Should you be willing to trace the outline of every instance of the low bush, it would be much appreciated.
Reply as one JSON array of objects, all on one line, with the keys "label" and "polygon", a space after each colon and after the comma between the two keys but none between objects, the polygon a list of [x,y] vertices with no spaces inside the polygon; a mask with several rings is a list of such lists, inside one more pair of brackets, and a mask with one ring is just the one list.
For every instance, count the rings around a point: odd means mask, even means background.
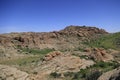
[{"label": "low bush", "polygon": [[54,72],[49,75],[54,78],[58,78],[62,75],[61,74]]},{"label": "low bush", "polygon": [[93,71],[88,74],[86,74],[85,79],[88,80],[97,80],[98,78],[102,73],[103,72],[101,72],[97,70],[98,71]]},{"label": "low bush", "polygon": [[96,64],[93,64],[95,65],[89,67],[85,69],[80,69],[80,71],[76,72],[68,72],[64,73],[65,78],[67,78],[67,77],[71,79],[72,80],[97,80],[99,76],[103,73],[113,69],[119,67],[120,64],[115,61],[107,62],[99,61],[101,62],[96,62]]},{"label": "low bush", "polygon": [[20,49],[24,52],[26,52],[32,54],[36,54],[41,55],[42,54],[43,55],[53,51],[55,50],[53,49],[46,48],[44,49],[39,50],[41,49],[33,49],[25,48]]}]

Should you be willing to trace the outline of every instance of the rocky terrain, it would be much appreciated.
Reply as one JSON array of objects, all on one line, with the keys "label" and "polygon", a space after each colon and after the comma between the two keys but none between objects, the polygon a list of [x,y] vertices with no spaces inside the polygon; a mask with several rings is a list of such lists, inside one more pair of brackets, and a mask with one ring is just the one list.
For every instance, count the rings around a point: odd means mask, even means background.
[{"label": "rocky terrain", "polygon": [[3,65],[0,65],[0,80],[29,80],[28,74],[25,72],[19,70],[15,68]]},{"label": "rocky terrain", "polygon": [[87,56],[94,59],[96,61],[107,61],[114,60],[113,56],[110,54],[109,55],[110,51],[109,53],[103,48],[94,48],[92,49],[88,48],[84,50],[89,53],[88,54]]},{"label": "rocky terrain", "polygon": [[[14,33],[0,34],[0,80],[98,80],[119,80],[119,72],[115,72],[115,70],[119,69],[120,57],[119,39],[120,35],[119,33],[116,33],[112,34],[105,31],[105,30],[94,27],[86,26],[73,26],[71,25],[62,30],[58,31],[48,32],[30,32]],[[110,74],[108,78],[104,77],[104,75],[107,75]]]},{"label": "rocky terrain", "polygon": [[[93,38],[102,34],[107,34],[107,32],[102,29],[100,29],[93,27],[76,26],[69,26],[64,29],[60,31],[55,31],[47,33],[44,32],[42,33],[29,32],[25,33],[16,33],[4,34],[0,35],[0,52],[2,53],[1,56],[7,57],[11,58],[9,57],[15,56],[17,57],[17,55],[13,53],[17,53],[16,48],[28,48],[41,49],[48,48],[58,50],[64,50],[62,51],[69,50],[73,50],[78,48],[83,47],[81,43],[81,42],[85,40],[89,40],[89,38]],[[12,53],[11,56],[9,56],[11,55],[6,53],[8,53]],[[5,54],[3,54],[4,52]]]},{"label": "rocky terrain", "polygon": [[99,80],[120,80],[120,68],[119,68],[112,70],[105,73],[101,75],[98,79]]}]

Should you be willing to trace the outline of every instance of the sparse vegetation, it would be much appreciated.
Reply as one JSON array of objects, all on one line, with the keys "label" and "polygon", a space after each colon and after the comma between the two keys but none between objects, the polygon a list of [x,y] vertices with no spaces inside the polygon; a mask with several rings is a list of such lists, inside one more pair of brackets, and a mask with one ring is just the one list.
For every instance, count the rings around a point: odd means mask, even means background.
[{"label": "sparse vegetation", "polygon": [[120,32],[118,33],[111,34],[103,35],[99,38],[93,39],[89,41],[85,41],[84,44],[89,45],[91,47],[101,47],[106,49],[110,49],[110,48],[119,50],[120,48]]},{"label": "sparse vegetation", "polygon": [[48,53],[54,51],[54,49],[44,48],[46,49],[40,49],[42,50],[38,49],[33,49],[25,48],[20,49],[24,52],[27,52],[31,54],[43,55]]},{"label": "sparse vegetation", "polygon": [[[99,62],[95,62],[97,63],[92,66],[85,69],[82,69],[78,72],[68,72],[64,73],[65,78],[69,78],[71,80],[97,80],[99,76],[103,73],[116,68],[119,66],[119,63],[118,63],[114,61],[110,62],[105,62],[101,61]],[[60,76],[60,74],[56,73],[57,72],[52,73],[49,75],[54,76],[54,78],[60,78],[59,74]]]},{"label": "sparse vegetation", "polygon": [[98,78],[98,77],[103,73],[97,70],[95,71],[93,71],[88,74],[87,74],[85,79],[88,80],[97,80]]},{"label": "sparse vegetation", "polygon": [[15,65],[24,66],[32,63],[37,62],[41,59],[40,58],[39,56],[35,56],[31,57],[27,57],[16,59],[7,60],[0,62],[0,64],[11,65]]},{"label": "sparse vegetation", "polygon": [[[34,77],[43,80],[45,80],[41,78],[47,78],[47,77],[51,78],[51,80],[79,80],[97,80],[100,75],[106,72],[114,69],[120,67],[120,63],[117,63],[120,61],[119,57],[120,43],[120,32],[116,33],[110,34],[105,31],[104,30],[93,27],[81,26],[69,26],[63,30],[47,33],[36,33],[32,32],[24,33],[26,32],[20,33],[9,34],[3,35],[1,33],[0,40],[0,64],[3,65],[9,65],[7,66],[13,67],[13,66],[22,71],[24,71],[28,73],[30,77]],[[59,51],[63,52],[62,54],[54,50],[56,49]],[[48,48],[53,46],[53,49]],[[85,65],[86,69],[82,69],[80,68],[84,68]],[[104,61],[108,61],[110,62],[102,62]],[[110,61],[111,60],[117,60],[115,61]],[[53,72],[56,70],[58,72]],[[51,74],[48,72],[52,72]],[[0,79],[2,79],[1,76]],[[51,52],[54,51],[56,52]],[[117,54],[112,54],[115,53]],[[5,68],[0,68],[3,69]],[[79,72],[74,72],[77,71]]]},{"label": "sparse vegetation", "polygon": [[87,55],[82,55],[78,57],[82,58],[80,59],[89,59]]},{"label": "sparse vegetation", "polygon": [[54,72],[49,75],[54,78],[58,78],[62,75],[59,73]]},{"label": "sparse vegetation", "polygon": [[37,75],[39,73],[37,72],[33,72],[33,74]]}]

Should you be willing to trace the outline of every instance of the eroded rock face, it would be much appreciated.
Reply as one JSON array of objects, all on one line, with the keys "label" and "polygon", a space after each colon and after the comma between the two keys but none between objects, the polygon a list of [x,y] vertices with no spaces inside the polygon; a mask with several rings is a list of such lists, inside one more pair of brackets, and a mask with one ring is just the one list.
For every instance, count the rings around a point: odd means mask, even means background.
[{"label": "eroded rock face", "polygon": [[119,68],[112,70],[102,74],[98,79],[99,80],[120,80],[120,66]]},{"label": "eroded rock face", "polygon": [[103,48],[88,48],[83,51],[86,51],[88,53],[89,57],[90,57],[97,61],[105,61],[106,62],[107,61],[114,60],[113,56],[109,53]]},{"label": "eroded rock face", "polygon": [[0,65],[0,80],[30,80],[28,74],[25,72],[19,70],[15,68],[3,65]]}]

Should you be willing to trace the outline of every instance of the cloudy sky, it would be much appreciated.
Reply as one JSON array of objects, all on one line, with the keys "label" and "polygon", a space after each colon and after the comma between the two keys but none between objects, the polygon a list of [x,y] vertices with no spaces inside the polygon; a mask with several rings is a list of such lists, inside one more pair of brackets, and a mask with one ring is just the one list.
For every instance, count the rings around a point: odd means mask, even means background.
[{"label": "cloudy sky", "polygon": [[106,30],[110,32],[116,32],[120,31],[120,0],[0,0],[0,33],[19,32],[26,32],[30,31],[37,32],[47,32],[51,31],[60,30],[70,25],[79,25],[94,26],[105,29]]}]

